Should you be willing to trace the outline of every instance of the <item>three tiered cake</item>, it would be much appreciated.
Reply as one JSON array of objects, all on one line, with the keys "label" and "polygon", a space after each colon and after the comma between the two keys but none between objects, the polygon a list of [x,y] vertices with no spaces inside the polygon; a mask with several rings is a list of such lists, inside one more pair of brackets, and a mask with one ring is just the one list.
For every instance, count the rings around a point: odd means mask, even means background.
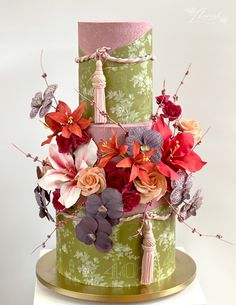
[{"label": "three tiered cake", "polygon": [[[79,65],[79,84],[80,104],[73,112],[66,103],[55,98],[56,85],[48,85],[44,93],[37,92],[32,101],[31,117],[38,115],[45,118],[45,125],[53,131],[42,144],[49,144],[49,154],[38,171],[38,185],[35,191],[41,217],[52,219],[46,206],[51,200],[56,210],[56,230],[57,234],[56,261],[57,271],[66,278],[82,284],[106,287],[130,287],[150,284],[168,278],[175,270],[175,224],[176,214],[181,221],[195,214],[202,200],[199,190],[191,198],[190,191],[192,184],[191,173],[200,170],[205,163],[193,150],[200,140],[200,128],[196,121],[190,120],[179,120],[182,111],[176,95],[172,98],[163,91],[156,99],[158,106],[157,113],[152,114],[152,63],[154,59],[152,55],[152,31],[150,22],[79,22],[79,57],[75,60]],[[54,102],[55,111],[48,112]],[[54,139],[56,144],[51,144]]]}]

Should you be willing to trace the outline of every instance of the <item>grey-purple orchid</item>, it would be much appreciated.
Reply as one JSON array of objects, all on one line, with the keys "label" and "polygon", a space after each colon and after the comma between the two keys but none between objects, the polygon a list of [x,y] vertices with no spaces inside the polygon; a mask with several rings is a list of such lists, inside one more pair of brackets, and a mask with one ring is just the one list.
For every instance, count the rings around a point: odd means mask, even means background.
[{"label": "grey-purple orchid", "polygon": [[173,205],[178,206],[186,200],[190,199],[190,191],[192,187],[193,183],[192,174],[190,174],[188,175],[185,171],[181,170],[180,170],[177,172],[180,176],[181,177],[177,180],[171,180],[171,183],[172,191],[170,195],[170,200]]},{"label": "grey-purple orchid", "polygon": [[156,131],[147,129],[148,128],[142,127],[133,127],[135,128],[131,128],[126,139],[126,143],[128,146],[127,154],[131,156],[133,155],[133,144],[134,140],[138,141],[141,147],[141,152],[146,152],[155,149],[157,150],[150,158],[153,163],[157,163],[161,160],[162,154],[161,150],[162,144],[162,137],[160,133]]},{"label": "grey-purple orchid", "polygon": [[52,104],[52,100],[54,93],[57,88],[57,85],[56,84],[50,85],[49,85],[46,89],[42,95],[42,92],[37,92],[33,98],[32,97],[31,106],[30,118],[34,118],[39,112],[39,117],[41,118],[45,116],[48,112],[50,109]]},{"label": "grey-purple orchid", "polygon": [[94,244],[97,250],[104,253],[108,252],[112,247],[113,245],[112,241],[109,237],[112,231],[111,225],[110,224],[107,220],[100,216],[96,216],[95,218],[87,216],[87,217],[82,218],[82,219],[76,227],[76,235],[78,239],[87,245],[91,245]]},{"label": "grey-purple orchid", "polygon": [[170,200],[172,205],[177,207],[181,207],[179,209],[179,215],[178,219],[179,221],[183,221],[190,217],[191,216],[196,216],[196,210],[199,209],[202,204],[203,197],[201,195],[201,191],[199,188],[192,197],[191,199],[190,191],[192,187],[193,183],[192,174],[188,175],[185,171],[179,170],[178,173],[181,177],[177,180],[172,180],[171,183],[172,191],[170,195]]},{"label": "grey-purple orchid", "polygon": [[112,226],[117,224],[119,220],[123,213],[122,195],[118,190],[111,188],[106,188],[101,194],[100,196],[94,194],[89,196],[86,201],[85,206],[85,216],[76,227],[76,235],[78,239],[88,245],[94,244],[98,251],[103,252],[107,252],[113,247],[112,241],[109,237],[112,231]]},{"label": "grey-purple orchid", "polygon": [[180,222],[181,220],[185,220],[187,219],[191,216],[196,216],[196,211],[200,208],[202,204],[203,198],[201,195],[201,189],[198,189],[189,202],[182,206],[180,210]]},{"label": "grey-purple orchid", "polygon": [[98,216],[98,215],[108,219],[114,220],[118,219],[122,216],[123,212],[122,196],[120,192],[118,190],[111,188],[106,188],[101,194],[101,196],[95,195],[96,194],[91,195],[87,198],[85,206],[86,214],[87,216],[94,217]]}]

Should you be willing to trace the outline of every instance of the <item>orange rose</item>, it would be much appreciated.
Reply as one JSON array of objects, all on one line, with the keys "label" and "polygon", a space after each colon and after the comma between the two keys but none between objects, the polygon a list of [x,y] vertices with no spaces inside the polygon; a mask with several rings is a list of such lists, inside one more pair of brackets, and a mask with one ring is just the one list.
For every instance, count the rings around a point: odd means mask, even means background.
[{"label": "orange rose", "polygon": [[101,193],[106,187],[106,182],[104,169],[96,167],[89,167],[80,171],[79,174],[78,178],[77,185],[81,190],[81,195],[86,196],[88,196],[95,193]]},{"label": "orange rose", "polygon": [[167,184],[165,176],[156,171],[155,171],[148,174],[150,180],[149,183],[147,183],[139,179],[134,179],[134,184],[141,197],[140,203],[144,204],[149,202],[153,199],[158,200],[162,197],[163,197],[166,192],[167,188]]},{"label": "orange rose", "polygon": [[198,123],[194,120],[182,120],[177,123],[177,124],[180,130],[184,132],[187,132],[192,134],[194,138],[195,144],[199,143],[199,142],[201,138],[201,129]]}]

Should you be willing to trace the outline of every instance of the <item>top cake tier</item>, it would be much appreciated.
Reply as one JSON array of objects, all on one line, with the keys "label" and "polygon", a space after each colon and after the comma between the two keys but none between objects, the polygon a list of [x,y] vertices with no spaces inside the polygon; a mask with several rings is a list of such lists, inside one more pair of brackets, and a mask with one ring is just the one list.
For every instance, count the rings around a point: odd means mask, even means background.
[{"label": "top cake tier", "polygon": [[[149,121],[152,111],[152,61],[149,60],[142,63],[130,64],[122,64],[109,61],[105,61],[103,65],[103,69],[106,79],[106,86],[105,90],[106,100],[106,111],[112,119],[121,123],[133,123]],[[135,58],[152,54],[152,31],[150,22],[79,22],[79,56],[83,56],[94,52],[101,47],[110,47],[109,55],[119,58]],[[79,65],[79,89],[82,95],[92,100],[93,98],[93,91],[91,79],[95,69],[95,61],[88,61]],[[88,117],[93,117],[93,106],[87,103],[85,114]]]}]

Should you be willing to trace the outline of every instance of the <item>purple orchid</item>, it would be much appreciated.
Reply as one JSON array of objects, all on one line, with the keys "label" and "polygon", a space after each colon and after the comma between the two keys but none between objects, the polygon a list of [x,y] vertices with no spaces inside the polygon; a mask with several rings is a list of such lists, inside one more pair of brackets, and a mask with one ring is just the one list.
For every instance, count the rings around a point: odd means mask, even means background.
[{"label": "purple orchid", "polygon": [[85,205],[86,213],[87,216],[95,218],[98,215],[104,218],[106,218],[113,221],[120,218],[122,216],[123,212],[122,196],[120,192],[118,190],[111,188],[106,188],[101,194],[101,196],[96,195],[94,194],[89,196],[86,201]]},{"label": "purple orchid", "polygon": [[91,245],[94,244],[97,250],[103,253],[107,252],[111,249],[113,245],[112,241],[109,237],[112,231],[111,225],[110,224],[107,220],[102,217],[98,215],[95,218],[87,216],[83,218],[82,219],[76,227],[76,235],[78,239],[79,240],[87,245]]},{"label": "purple orchid", "polygon": [[40,118],[44,117],[48,112],[50,109],[52,104],[52,100],[54,93],[57,88],[57,85],[55,84],[51,85],[49,85],[46,89],[42,95],[42,92],[37,92],[33,98],[32,97],[31,107],[30,118],[35,118],[38,113]]},{"label": "purple orchid", "polygon": [[135,139],[140,145],[141,147],[141,152],[146,152],[154,149],[158,150],[150,158],[153,163],[157,163],[161,160],[162,154],[161,150],[162,146],[162,137],[160,133],[156,131],[147,129],[148,128],[142,127],[133,127],[135,128],[131,128],[126,139],[126,144],[128,145],[128,149],[127,151],[128,155],[132,156],[133,154],[133,143]]},{"label": "purple orchid", "polygon": [[177,172],[180,176],[181,177],[177,180],[171,180],[171,183],[172,191],[170,195],[170,199],[171,203],[175,206],[179,206],[180,204],[184,202],[184,200],[189,200],[190,198],[190,191],[193,183],[192,178],[192,174],[190,174],[188,175],[185,171],[181,170],[180,170]]},{"label": "purple orchid", "polygon": [[201,207],[203,198],[201,195],[201,189],[198,189],[189,202],[182,206],[180,210],[180,222],[181,220],[185,220],[187,219],[191,216],[196,216],[196,211]]}]

